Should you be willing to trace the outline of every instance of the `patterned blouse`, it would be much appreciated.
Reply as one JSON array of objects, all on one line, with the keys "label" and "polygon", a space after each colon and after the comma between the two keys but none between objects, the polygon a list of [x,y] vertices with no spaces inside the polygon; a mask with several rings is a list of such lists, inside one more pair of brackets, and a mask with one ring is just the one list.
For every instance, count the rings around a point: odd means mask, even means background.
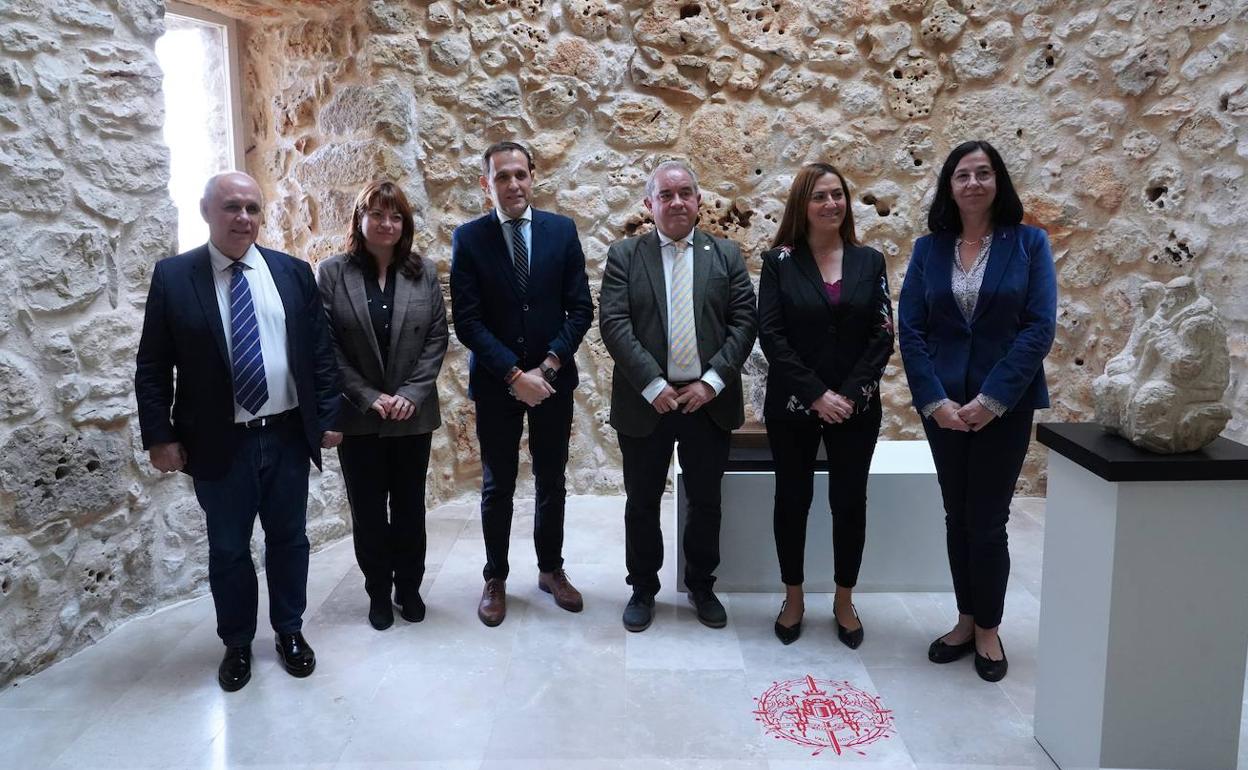
[{"label": "patterned blouse", "polygon": [[[992,234],[988,233],[980,242],[979,252],[969,271],[962,267],[961,248],[964,241],[960,238],[956,239],[952,271],[952,291],[957,304],[963,316],[969,324],[972,320],[985,273],[992,242]],[[1006,406],[982,393],[976,397],[982,405],[995,415],[1000,416],[1007,411]],[[949,399],[942,399],[924,406],[921,412],[924,417],[928,418]]]}]

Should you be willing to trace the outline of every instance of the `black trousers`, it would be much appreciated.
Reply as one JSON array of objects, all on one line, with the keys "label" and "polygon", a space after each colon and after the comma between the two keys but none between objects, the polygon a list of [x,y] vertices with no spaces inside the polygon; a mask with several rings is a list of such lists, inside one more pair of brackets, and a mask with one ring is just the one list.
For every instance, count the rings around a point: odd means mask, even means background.
[{"label": "black trousers", "polygon": [[476,401],[477,432],[483,465],[481,513],[486,556],[483,578],[505,580],[509,573],[508,555],[514,496],[519,464],[519,448],[526,415],[528,419],[529,441],[536,496],[534,539],[539,572],[551,572],[561,568],[566,494],[565,477],[573,409],[573,394],[571,390],[552,395],[535,407],[528,407],[517,399]]},{"label": "black trousers", "polygon": [[994,419],[979,432],[960,432],[942,429],[933,420],[925,419],[923,423],[935,464],[946,514],[947,546],[951,572],[959,613],[973,615],[976,626],[989,629],[1000,625],[1010,566],[1007,526],[1013,493],[1030,442],[1033,414],[1032,410],[1020,410]]},{"label": "black trousers", "polygon": [[306,607],[306,589],[310,549],[306,533],[306,512],[310,458],[298,414],[273,425],[254,429],[239,428],[239,441],[225,477],[212,480],[194,479],[194,490],[206,517],[209,558],[209,580],[216,613],[218,635],[227,646],[249,645],[257,631],[258,581],[249,545],[257,515],[264,531],[266,580],[268,585],[270,625],[278,633],[292,633],[302,628],[302,615]]},{"label": "black trousers", "polygon": [[638,592],[653,595],[660,589],[659,572],[663,562],[663,546],[660,519],[660,509],[674,445],[679,457],[687,502],[687,518],[682,540],[686,566],[684,580],[690,591],[712,588],[715,579],[713,573],[720,561],[719,538],[721,518],[721,481],[728,459],[731,433],[717,426],[702,409],[691,414],[672,412],[662,415],[654,433],[640,438],[619,434],[626,494],[625,519],[627,582]]},{"label": "black trousers", "polygon": [[339,446],[339,457],[351,509],[355,554],[365,580],[365,589],[370,597],[389,599],[392,589],[398,602],[418,596],[425,569],[426,541],[425,518],[425,492],[432,433],[405,436],[347,435]]},{"label": "black trousers", "polygon": [[828,501],[833,521],[834,576],[837,586],[852,588],[857,582],[865,542],[867,489],[870,466],[881,423],[881,412],[877,408],[840,424],[828,424],[821,421],[768,420],[766,428],[775,466],[775,496],[773,526],[782,580],[787,585],[796,586],[804,583],[804,561],[808,513],[812,503],[816,457],[820,441],[824,444],[828,461]]}]

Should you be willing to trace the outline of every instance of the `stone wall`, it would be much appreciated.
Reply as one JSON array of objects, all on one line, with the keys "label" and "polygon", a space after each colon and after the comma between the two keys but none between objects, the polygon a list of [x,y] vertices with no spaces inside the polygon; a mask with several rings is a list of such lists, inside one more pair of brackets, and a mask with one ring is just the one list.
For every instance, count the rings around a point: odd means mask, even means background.
[{"label": "stone wall", "polygon": [[[1119,0],[1094,4],[1041,0],[657,0],[439,0],[432,2],[285,3],[272,0],[229,0],[211,5],[244,19],[250,169],[261,178],[271,201],[266,238],[314,262],[341,249],[354,192],[373,176],[399,180],[419,207],[420,246],[447,275],[451,232],[486,205],[477,183],[479,154],[490,141],[512,137],[531,143],[537,157],[536,205],[574,216],[583,239],[595,292],[609,242],[650,225],[641,201],[645,170],[668,155],[690,157],[704,187],[703,227],[741,240],[755,272],[758,255],[773,235],[793,171],[806,160],[831,160],[850,178],[860,237],[887,253],[896,296],[914,238],[921,234],[937,170],[949,148],[968,138],[989,138],[1005,154],[1032,221],[1049,229],[1061,283],[1060,329],[1048,366],[1055,405],[1041,420],[1090,419],[1091,381],[1126,338],[1136,285],[1190,274],[1221,309],[1233,334],[1232,436],[1248,438],[1248,300],[1248,126],[1248,4],[1226,0]],[[569,475],[577,491],[619,488],[619,458],[614,433],[605,423],[611,365],[594,327],[577,359],[583,374]],[[447,426],[434,440],[432,490],[439,497],[471,491],[480,477],[470,405],[464,397],[466,353],[453,343],[440,384]],[[897,355],[885,376],[886,437],[920,437]],[[1020,492],[1043,492],[1043,449],[1036,446],[1026,464]]]},{"label": "stone wall", "polygon": [[[830,160],[850,176],[860,237],[888,254],[895,295],[941,160],[962,139],[983,136],[1003,150],[1034,221],[1050,230],[1062,285],[1058,338],[1048,365],[1056,405],[1043,419],[1090,419],[1092,379],[1127,337],[1133,288],[1145,280],[1190,275],[1221,310],[1232,337],[1231,436],[1248,439],[1248,75],[1248,5],[1238,0],[1114,0],[1097,4],[1048,0],[689,0],[678,2],[579,0],[439,0],[435,2],[204,0],[198,3],[242,20],[248,170],[260,179],[269,202],[262,242],[315,261],[340,249],[352,197],[362,183],[377,176],[400,180],[420,210],[420,245],[446,276],[452,228],[484,209],[476,182],[480,150],[500,137],[529,140],[539,158],[535,203],[576,218],[596,288],[608,242],[649,225],[640,203],[645,169],[670,154],[691,157],[704,186],[703,226],[741,240],[752,266],[775,229],[791,174],[804,160]],[[184,477],[157,477],[138,444],[131,383],[133,357],[151,264],[171,251],[176,217],[166,195],[167,153],[160,140],[162,110],[153,44],[164,24],[157,0],[0,0],[0,236],[5,244],[0,284],[0,682],[37,669],[97,638],[123,618],[204,589],[206,564],[202,518]],[[614,434],[605,424],[610,365],[594,327],[577,357],[583,372],[568,478],[575,492],[617,491],[620,465]],[[433,501],[475,494],[480,474],[462,347],[453,342],[441,382],[445,428],[436,434],[430,488]],[[316,543],[347,533],[341,484],[333,467],[314,479],[309,528]],[[885,436],[917,436],[898,358],[885,378]],[[1020,486],[1025,493],[1043,490],[1042,455],[1036,449]]]}]

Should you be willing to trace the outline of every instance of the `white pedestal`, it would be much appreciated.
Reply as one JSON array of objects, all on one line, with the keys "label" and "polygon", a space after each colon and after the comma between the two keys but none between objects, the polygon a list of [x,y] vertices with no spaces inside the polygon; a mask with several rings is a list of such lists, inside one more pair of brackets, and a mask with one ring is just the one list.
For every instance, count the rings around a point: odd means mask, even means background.
[{"label": "white pedestal", "polygon": [[[945,543],[944,510],[927,441],[881,441],[873,454],[868,485],[867,535],[857,591],[951,591]],[[722,483],[721,563],[716,572],[715,590],[734,592],[777,592],[782,590],[773,530],[774,476],[770,470],[731,470],[735,467],[769,466],[770,452],[759,450],[764,460],[731,461]],[[817,472],[807,534],[804,587],[807,591],[830,592],[835,589],[832,548],[832,521],[827,504],[827,472]],[[682,475],[678,462],[676,469],[677,548],[677,576],[683,588],[684,557],[680,547],[686,513]],[[734,457],[750,455],[735,449]]]},{"label": "white pedestal", "polygon": [[1072,461],[1055,449],[1050,453],[1034,727],[1036,738],[1062,770],[1093,768],[1160,768],[1190,770],[1227,770],[1236,767],[1248,637],[1248,480],[1110,481]]}]

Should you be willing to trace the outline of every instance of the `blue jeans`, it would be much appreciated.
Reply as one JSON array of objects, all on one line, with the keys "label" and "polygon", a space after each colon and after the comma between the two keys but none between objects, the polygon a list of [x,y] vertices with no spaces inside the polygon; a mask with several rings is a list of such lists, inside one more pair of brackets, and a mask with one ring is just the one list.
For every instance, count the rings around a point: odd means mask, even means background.
[{"label": "blue jeans", "polygon": [[249,547],[257,513],[265,534],[265,564],[270,603],[270,622],[276,633],[299,632],[306,603],[306,588],[309,558],[309,542],[306,535],[306,514],[310,458],[300,422],[291,418],[272,426],[253,429],[237,428],[241,435],[228,473],[218,480],[194,479],[195,494],[206,515],[209,550],[209,579],[217,617],[217,633],[227,646],[248,645],[254,637],[257,629],[258,593],[257,576]]}]

